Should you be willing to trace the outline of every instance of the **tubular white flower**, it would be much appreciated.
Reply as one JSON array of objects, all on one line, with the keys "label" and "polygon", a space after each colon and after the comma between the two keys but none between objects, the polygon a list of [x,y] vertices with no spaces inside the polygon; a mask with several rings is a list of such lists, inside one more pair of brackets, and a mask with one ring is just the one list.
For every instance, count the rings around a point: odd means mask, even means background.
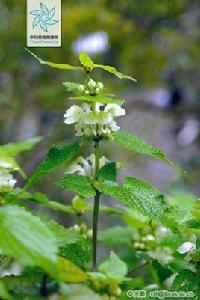
[{"label": "tubular white flower", "polygon": [[96,87],[101,90],[105,87],[104,86],[102,82],[97,82],[96,86],[98,86]]},{"label": "tubular white flower", "polygon": [[114,117],[117,117],[125,115],[125,109],[121,108],[121,106],[117,104],[109,104],[105,106],[105,110],[104,111],[109,113],[110,114]]},{"label": "tubular white flower", "polygon": [[91,89],[95,88],[96,86],[96,82],[92,79],[90,79],[88,83],[88,87]]},{"label": "tubular white flower", "polygon": [[177,250],[177,252],[179,252],[181,254],[189,253],[192,252],[196,250],[196,237],[197,236],[193,235],[190,240],[191,241],[188,241],[182,244]]},{"label": "tubular white flower", "polygon": [[65,121],[64,119],[64,123],[68,124],[72,124],[78,122],[81,118],[83,114],[83,109],[80,107],[76,105],[71,106],[69,109],[68,109],[64,115]]},{"label": "tubular white flower", "polygon": [[[86,158],[81,157],[81,156],[76,159],[69,167],[65,173],[66,174],[74,174],[86,176],[94,176],[95,172],[95,155],[93,154]],[[109,160],[104,156],[102,156],[99,161],[99,166],[100,168],[104,166]]]}]

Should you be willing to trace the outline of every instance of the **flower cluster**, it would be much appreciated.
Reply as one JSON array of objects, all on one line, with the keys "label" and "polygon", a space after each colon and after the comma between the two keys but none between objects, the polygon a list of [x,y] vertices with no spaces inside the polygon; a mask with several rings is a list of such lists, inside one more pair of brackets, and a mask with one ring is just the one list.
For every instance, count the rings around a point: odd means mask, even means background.
[{"label": "flower cluster", "polygon": [[[64,123],[69,124],[75,124],[75,130],[77,136],[94,136],[98,135],[100,136],[105,135],[105,136],[109,135],[112,131],[118,131],[120,128],[114,120],[114,118],[125,115],[125,110],[119,105],[114,103],[110,103],[106,105],[98,102],[94,102],[92,103],[85,103],[80,106],[74,105],[69,108],[64,115]],[[103,88],[103,84],[100,82],[96,82],[92,79],[90,79],[86,86],[82,85],[79,85],[79,92],[90,95],[96,95],[100,93]]]},{"label": "flower cluster", "polygon": [[104,86],[102,82],[96,82],[92,79],[90,79],[87,84],[86,86],[82,85],[79,85],[79,91],[88,95],[90,94],[91,95],[96,95],[98,94],[103,90]]},{"label": "flower cluster", "polygon": [[13,188],[16,182],[16,181],[10,173],[10,171],[12,168],[13,167],[12,164],[9,163],[4,161],[0,161],[0,188]]},{"label": "flower cluster", "polygon": [[[86,158],[84,158],[81,156],[76,159],[69,167],[66,173],[64,174],[73,174],[75,173],[79,175],[86,176],[94,176],[95,172],[95,155],[93,154]],[[102,156],[99,160],[99,168],[103,167],[109,160],[104,156]]]},{"label": "flower cluster", "polygon": [[92,105],[84,103],[81,107],[76,105],[71,106],[64,115],[65,119],[64,123],[69,124],[75,124],[76,135],[81,136],[85,135],[88,136],[103,135],[107,135],[114,131],[118,131],[120,128],[114,120],[114,117],[118,117],[124,115],[126,111],[117,104],[109,104],[105,105],[101,103],[95,103]]}]

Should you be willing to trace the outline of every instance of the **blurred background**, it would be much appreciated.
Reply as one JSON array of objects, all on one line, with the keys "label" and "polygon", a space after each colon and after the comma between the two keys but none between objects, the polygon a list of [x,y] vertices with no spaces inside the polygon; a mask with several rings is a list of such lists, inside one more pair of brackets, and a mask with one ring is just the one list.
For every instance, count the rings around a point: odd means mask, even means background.
[{"label": "blurred background", "polygon": [[[172,160],[184,167],[189,173],[188,179],[183,180],[178,171],[159,161],[134,154],[119,148],[115,148],[117,153],[113,154],[113,147],[105,145],[104,154],[113,159],[122,160],[127,168],[128,175],[137,176],[154,184],[163,192],[170,193],[179,190],[186,190],[197,195],[200,193],[199,177],[200,173],[200,103],[199,99],[200,89],[200,65],[200,4],[199,0],[142,0],[138,1],[134,0],[86,0],[66,1],[62,0],[62,48],[39,48],[31,49],[42,59],[60,63],[78,64],[78,53],[84,49],[97,63],[113,65],[121,71],[131,75],[137,79],[137,83],[117,79],[101,71],[95,71],[93,77],[97,80],[103,79],[105,85],[119,97],[123,96],[126,100],[127,116],[118,121],[122,129],[131,133],[135,134],[156,146],[162,148]],[[25,1],[1,0],[0,5],[0,137],[0,144],[19,141],[36,136],[43,136],[42,142],[30,152],[20,157],[19,161],[27,174],[31,174],[43,157],[51,144],[58,143],[70,143],[74,138],[73,126],[65,126],[63,115],[69,104],[68,97],[62,85],[62,81],[73,81],[78,82],[83,80],[82,74],[75,72],[67,72],[41,65],[25,51],[26,43],[26,8]],[[63,174],[64,168],[45,179],[34,188],[39,191],[45,192],[51,199],[69,204],[72,194],[68,194],[53,184],[54,180]],[[59,213],[54,216],[59,219],[65,218]],[[19,186],[23,184],[22,178],[18,178]],[[122,169],[120,176],[126,172]]]}]

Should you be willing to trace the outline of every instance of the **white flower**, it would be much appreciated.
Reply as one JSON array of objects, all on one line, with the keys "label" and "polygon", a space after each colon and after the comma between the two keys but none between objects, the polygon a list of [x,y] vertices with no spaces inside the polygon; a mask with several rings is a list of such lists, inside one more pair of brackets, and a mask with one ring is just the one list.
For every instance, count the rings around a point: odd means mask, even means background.
[{"label": "white flower", "polygon": [[90,79],[87,85],[88,85],[89,88],[92,89],[96,87],[96,82],[92,79]]},{"label": "white flower", "polygon": [[184,243],[176,250],[181,254],[190,253],[196,250],[196,237],[193,235],[190,241]]},{"label": "white flower", "polygon": [[4,169],[0,169],[0,187],[4,187],[13,188],[16,182],[17,181],[13,178],[12,174],[9,173],[8,170]]},{"label": "white flower", "polygon": [[65,119],[64,123],[68,124],[72,124],[75,123],[80,120],[81,117],[83,113],[83,109],[80,107],[76,105],[71,106],[66,112],[64,116],[65,118]]},{"label": "white flower", "polygon": [[120,116],[125,115],[125,111],[120,105],[116,104],[109,104],[105,105],[101,103],[96,103],[89,104],[85,103],[80,106],[75,105],[71,106],[66,112],[64,116],[66,124],[71,124],[76,123],[75,125],[76,135],[79,136],[85,135],[89,136],[102,135],[107,135],[114,131],[118,131],[120,128],[113,119]]},{"label": "white flower", "polygon": [[97,82],[96,86],[98,86],[96,87],[101,90],[105,87],[104,86],[102,82]]},{"label": "white flower", "polygon": [[[81,157],[81,156],[76,159],[69,167],[66,173],[64,174],[73,174],[75,173],[79,175],[88,176],[94,176],[95,172],[95,155],[93,154],[86,158]],[[102,156],[99,161],[99,168],[103,167],[109,160],[104,156]]]}]

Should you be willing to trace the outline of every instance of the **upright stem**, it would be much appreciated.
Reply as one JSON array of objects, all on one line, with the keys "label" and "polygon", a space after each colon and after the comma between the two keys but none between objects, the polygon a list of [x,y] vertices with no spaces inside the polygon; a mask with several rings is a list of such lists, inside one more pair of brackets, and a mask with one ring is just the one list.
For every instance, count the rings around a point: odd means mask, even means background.
[{"label": "upright stem", "polygon": [[[92,269],[94,273],[96,271],[97,253],[97,237],[98,223],[99,205],[100,195],[99,191],[96,190],[96,194],[94,198],[93,218],[93,262]],[[99,139],[96,139],[95,142],[95,178],[96,180],[98,175],[99,169],[99,160],[100,154],[99,143]]]}]

